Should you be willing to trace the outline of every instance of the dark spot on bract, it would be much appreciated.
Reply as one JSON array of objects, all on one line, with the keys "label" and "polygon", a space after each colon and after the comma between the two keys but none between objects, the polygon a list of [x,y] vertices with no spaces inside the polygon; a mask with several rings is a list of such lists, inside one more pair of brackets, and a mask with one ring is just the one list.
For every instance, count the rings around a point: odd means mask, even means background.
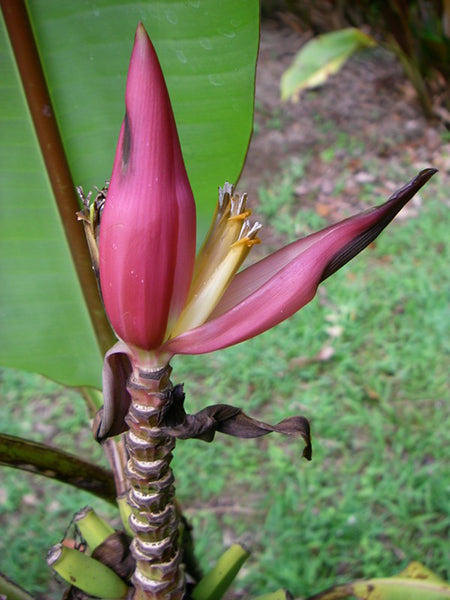
[{"label": "dark spot on bract", "polygon": [[122,171],[125,172],[128,166],[129,161],[130,157],[131,145],[131,131],[130,124],[127,112],[126,111],[124,119],[124,133],[122,143]]}]

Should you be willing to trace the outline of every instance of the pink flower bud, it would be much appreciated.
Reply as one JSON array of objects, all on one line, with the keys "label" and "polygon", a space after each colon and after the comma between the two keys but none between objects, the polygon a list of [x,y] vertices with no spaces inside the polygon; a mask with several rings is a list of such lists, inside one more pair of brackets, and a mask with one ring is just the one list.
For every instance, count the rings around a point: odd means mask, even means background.
[{"label": "pink flower bud", "polygon": [[107,198],[101,221],[99,246],[101,290],[107,314],[117,335],[128,344],[147,350],[156,349],[162,344],[180,313],[186,299],[191,280],[195,254],[195,204],[185,168],[174,118],[164,78],[154,49],[142,24],[138,24],[128,74],[126,90],[126,111],[120,134]]}]

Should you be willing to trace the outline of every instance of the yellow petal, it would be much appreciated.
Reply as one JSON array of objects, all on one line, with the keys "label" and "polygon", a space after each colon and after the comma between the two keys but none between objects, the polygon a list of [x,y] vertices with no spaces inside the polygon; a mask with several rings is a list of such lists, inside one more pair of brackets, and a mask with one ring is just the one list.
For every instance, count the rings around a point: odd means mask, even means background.
[{"label": "yellow petal", "polygon": [[227,224],[224,230],[218,237],[217,244],[211,244],[208,260],[204,263],[203,269],[198,272],[194,290],[190,293],[189,298],[173,331],[171,337],[174,337],[185,331],[192,329],[204,323],[219,301],[234,276],[247,256],[252,246],[260,242],[257,234],[261,228],[260,224],[256,223],[252,226],[249,221],[245,219],[235,240],[230,245],[231,233],[225,229],[234,229],[237,223],[242,223],[233,217],[227,219]]}]

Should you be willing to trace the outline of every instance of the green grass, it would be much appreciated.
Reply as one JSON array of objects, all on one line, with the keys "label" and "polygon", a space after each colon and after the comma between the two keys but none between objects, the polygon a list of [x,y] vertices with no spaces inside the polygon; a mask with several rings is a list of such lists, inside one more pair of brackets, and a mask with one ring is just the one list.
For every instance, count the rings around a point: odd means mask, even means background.
[{"label": "green grass", "polygon": [[276,231],[284,236],[286,240],[290,242],[306,235],[311,231],[319,229],[325,226],[325,220],[313,210],[309,209],[298,210],[294,188],[296,183],[301,180],[312,156],[307,154],[300,159],[291,162],[288,168],[273,185],[261,187],[259,191],[259,203],[258,210],[263,216],[265,223],[269,223],[276,227]]},{"label": "green grass", "polygon": [[[173,382],[184,382],[190,412],[220,401],[241,406],[253,416],[273,423],[295,413],[307,416],[312,423],[314,456],[310,464],[301,458],[302,442],[274,434],[260,440],[240,440],[219,435],[212,445],[197,441],[179,441],[174,462],[178,496],[195,527],[197,551],[205,568],[234,540],[244,541],[253,551],[238,584],[248,597],[284,586],[297,596],[312,594],[340,580],[394,574],[412,560],[420,560],[443,577],[449,578],[446,554],[448,549],[450,476],[448,468],[449,446],[448,370],[450,350],[450,276],[449,209],[444,177],[427,185],[420,217],[393,224],[372,247],[324,284],[317,298],[305,309],[273,330],[236,347],[204,356],[174,358]],[[113,516],[109,507],[86,494],[8,468],[1,471],[0,546],[0,569],[35,593],[56,589],[45,565],[45,549],[61,539],[74,511],[89,502],[101,513]],[[2,430],[59,445],[87,458],[101,460],[101,451],[91,440],[83,402],[75,391],[67,390],[36,376],[4,370],[1,381],[0,417]],[[301,174],[301,164],[297,173],[291,171],[260,200],[263,213],[283,216],[270,221],[285,235],[289,223],[303,235],[319,225],[314,214],[300,212],[293,199],[292,184]],[[324,347],[333,347],[334,354],[329,361],[310,360]]]},{"label": "green grass", "polygon": [[[73,488],[14,469],[0,467],[0,573],[6,574],[33,592],[49,592],[60,588],[46,566],[45,555],[50,546],[61,541],[74,513],[85,505],[90,504],[107,516],[115,517],[115,511],[111,506],[87,493],[78,491]],[[36,375],[5,369],[0,371],[0,422],[2,432],[57,446],[92,461],[107,466],[100,447],[92,442],[87,414],[82,398],[75,390],[67,389]]]},{"label": "green grass", "polygon": [[[188,387],[189,397],[203,397],[209,388],[221,402],[230,399],[271,422],[299,412],[312,420],[315,457],[310,465],[299,458],[299,443],[278,437],[262,441],[225,441],[199,453],[197,469],[205,468],[203,476],[189,493],[191,456],[180,451],[177,457],[181,495],[187,505],[203,504],[210,476],[217,500],[234,505],[237,511],[217,515],[214,509],[194,512],[194,520],[209,531],[213,519],[224,530],[242,534],[254,549],[253,562],[243,584],[251,593],[285,586],[297,595],[311,594],[338,581],[367,576],[392,575],[412,560],[420,560],[447,578],[450,476],[448,470],[448,368],[450,351],[448,207],[436,184],[424,193],[428,199],[420,217],[391,227],[374,247],[324,285],[325,292],[309,306],[277,328],[241,346],[201,360],[184,359],[176,371],[197,381]],[[329,344],[335,350],[332,360],[296,367],[298,357],[312,357]],[[330,325],[342,333],[337,337],[329,336]],[[242,504],[254,511],[241,515]],[[207,552],[218,542],[213,537]]]}]

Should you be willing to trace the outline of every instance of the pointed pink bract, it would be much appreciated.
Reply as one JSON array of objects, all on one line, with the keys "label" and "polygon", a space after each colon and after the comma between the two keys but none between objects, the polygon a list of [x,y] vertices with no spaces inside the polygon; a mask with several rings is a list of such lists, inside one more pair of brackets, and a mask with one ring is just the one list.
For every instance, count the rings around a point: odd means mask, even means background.
[{"label": "pointed pink bract", "polygon": [[209,352],[233,345],[258,335],[286,319],[312,300],[319,284],[362,250],[382,231],[402,208],[436,171],[427,168],[392,196],[385,204],[345,220],[291,244],[237,274],[209,319],[202,325],[184,333],[164,344],[162,351],[175,354],[196,354]]},{"label": "pointed pink bract", "polygon": [[186,298],[191,279],[195,253],[195,204],[185,168],[169,97],[157,55],[141,23],[137,29],[128,74],[126,92],[126,115],[121,129],[107,198],[101,221],[99,246],[101,289],[106,310],[111,323],[118,336],[127,343],[149,350],[159,347],[164,339],[168,325],[178,317]]}]

